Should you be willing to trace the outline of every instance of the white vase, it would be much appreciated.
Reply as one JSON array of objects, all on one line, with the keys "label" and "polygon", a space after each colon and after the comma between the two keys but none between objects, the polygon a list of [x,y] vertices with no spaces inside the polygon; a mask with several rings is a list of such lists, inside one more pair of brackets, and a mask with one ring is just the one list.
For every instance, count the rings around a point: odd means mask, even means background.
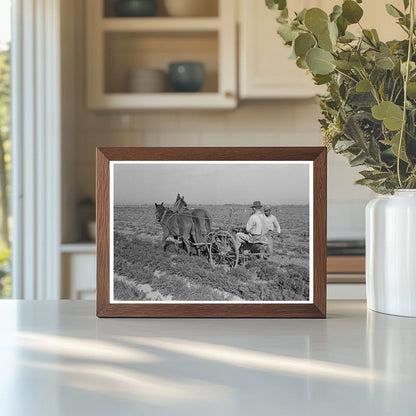
[{"label": "white vase", "polygon": [[367,204],[366,211],[366,276],[367,304],[368,308],[378,312],[403,316],[416,317],[416,190],[397,190],[393,196],[380,196]]}]

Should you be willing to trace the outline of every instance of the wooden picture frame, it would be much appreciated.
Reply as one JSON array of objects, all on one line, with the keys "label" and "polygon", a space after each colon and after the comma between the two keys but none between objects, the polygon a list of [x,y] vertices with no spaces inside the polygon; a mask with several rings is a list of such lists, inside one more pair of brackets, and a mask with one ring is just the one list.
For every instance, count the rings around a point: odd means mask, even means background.
[{"label": "wooden picture frame", "polygon": [[[258,147],[218,148],[97,148],[96,185],[97,215],[97,317],[137,317],[282,318],[326,318],[326,225],[327,199],[326,168],[327,152],[325,147]],[[152,220],[139,220],[144,227],[158,227],[152,197],[145,199],[144,194],[160,196],[158,183],[168,176],[150,177],[155,172],[176,172],[184,167],[190,171],[189,183],[183,179],[169,197],[173,198],[181,188],[194,189],[192,183],[197,173],[207,172],[205,183],[210,183],[210,179],[215,181],[218,191],[212,192],[211,199],[221,192],[232,197],[226,181],[217,180],[220,169],[225,169],[236,184],[241,174],[241,189],[237,186],[235,193],[248,207],[255,208],[257,203],[255,196],[271,187],[268,198],[271,202],[274,187],[273,183],[284,185],[293,192],[297,189],[307,189],[307,203],[281,205],[289,212],[287,222],[291,221],[296,224],[292,209],[302,210],[303,226],[307,220],[308,228],[301,236],[294,235],[294,253],[304,251],[308,257],[308,271],[303,278],[309,286],[304,286],[302,297],[294,292],[293,299],[287,299],[285,289],[279,289],[265,301],[259,298],[243,298],[238,301],[228,301],[240,297],[221,294],[226,301],[206,300],[173,300],[160,297],[160,301],[148,300],[140,291],[140,297],[122,296],[114,288],[120,284],[118,267],[120,253],[127,253],[130,245],[135,249],[135,244],[143,244],[133,232],[125,235],[113,230],[121,222],[117,219],[121,214],[126,227],[138,225],[125,212],[130,196],[139,202],[128,212],[148,212],[152,211]],[[243,274],[250,261],[257,266],[276,264],[282,276],[296,263],[296,258],[284,256],[285,251],[275,247],[270,257],[254,254],[233,246],[234,251],[224,257],[216,245],[219,228],[206,235],[203,241],[208,243],[202,246],[195,243],[195,252],[202,253],[208,252],[212,263],[188,256],[181,248],[179,254],[166,254],[175,259],[179,256],[182,261],[197,261],[201,264],[206,264],[207,273],[220,271],[225,279],[230,276],[231,268],[228,264],[219,266],[214,261],[224,258],[236,260],[237,270]],[[140,255],[135,254],[134,261],[122,258],[121,264],[137,264],[137,270],[143,270]],[[152,250],[165,265],[169,263],[160,247],[153,242]],[[244,177],[245,172],[254,182],[264,172],[264,188]],[[228,205],[219,195],[211,210]],[[172,238],[176,251],[181,243],[186,248],[183,238]],[[261,283],[255,275],[252,285],[257,288]],[[242,237],[230,231],[234,239],[229,246]],[[129,246],[121,250],[119,238]],[[304,240],[303,246],[296,248],[296,241]],[[247,263],[240,264],[242,257],[248,255]],[[288,274],[288,284],[295,278]],[[286,253],[292,253],[292,246],[288,247]],[[269,280],[280,279],[277,274]],[[281,224],[284,235],[285,224]],[[166,217],[158,216],[163,222]],[[192,220],[195,224],[195,217],[192,213]],[[158,210],[160,201],[156,201]]]}]

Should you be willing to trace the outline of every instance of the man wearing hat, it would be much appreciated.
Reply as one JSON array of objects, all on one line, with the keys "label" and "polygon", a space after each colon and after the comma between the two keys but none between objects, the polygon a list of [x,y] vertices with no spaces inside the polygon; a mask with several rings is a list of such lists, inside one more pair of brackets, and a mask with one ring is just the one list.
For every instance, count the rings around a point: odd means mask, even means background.
[{"label": "man wearing hat", "polygon": [[271,209],[270,205],[265,205],[264,208],[265,221],[267,226],[267,235],[266,235],[268,242],[268,246],[269,254],[272,254],[273,250],[273,239],[272,234],[275,230],[280,237],[281,229],[279,222],[278,222],[276,217],[272,214],[271,213]]},{"label": "man wearing hat", "polygon": [[268,230],[264,215],[262,209],[263,207],[260,201],[254,201],[252,205],[251,204],[252,213],[246,225],[246,230],[248,234],[241,232],[237,232],[236,237],[237,248],[238,250],[243,242],[254,243],[262,243],[269,244],[266,235]]}]

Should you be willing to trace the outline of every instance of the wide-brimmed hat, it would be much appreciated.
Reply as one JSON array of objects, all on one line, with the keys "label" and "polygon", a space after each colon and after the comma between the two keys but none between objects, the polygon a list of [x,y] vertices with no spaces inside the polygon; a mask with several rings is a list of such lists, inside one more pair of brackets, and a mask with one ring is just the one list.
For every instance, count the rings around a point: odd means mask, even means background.
[{"label": "wide-brimmed hat", "polygon": [[260,201],[254,201],[251,206],[251,208],[262,208],[262,205]]}]

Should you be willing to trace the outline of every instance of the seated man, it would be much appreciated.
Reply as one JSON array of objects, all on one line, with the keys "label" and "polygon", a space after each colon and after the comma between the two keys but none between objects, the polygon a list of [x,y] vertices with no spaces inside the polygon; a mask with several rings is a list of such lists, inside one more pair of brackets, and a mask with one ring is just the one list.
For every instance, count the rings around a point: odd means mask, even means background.
[{"label": "seated man", "polygon": [[266,236],[268,229],[265,221],[265,217],[262,211],[262,205],[260,201],[254,201],[251,207],[252,213],[246,225],[246,230],[248,234],[241,232],[237,232],[236,237],[237,248],[238,250],[243,242],[252,243],[258,243],[269,244]]},{"label": "seated man", "polygon": [[272,214],[271,213],[271,208],[269,205],[265,205],[264,208],[265,219],[267,227],[267,234],[268,248],[269,254],[272,254],[273,250],[273,238],[272,234],[276,231],[279,237],[281,232],[281,228],[279,222],[278,222],[276,217]]}]

